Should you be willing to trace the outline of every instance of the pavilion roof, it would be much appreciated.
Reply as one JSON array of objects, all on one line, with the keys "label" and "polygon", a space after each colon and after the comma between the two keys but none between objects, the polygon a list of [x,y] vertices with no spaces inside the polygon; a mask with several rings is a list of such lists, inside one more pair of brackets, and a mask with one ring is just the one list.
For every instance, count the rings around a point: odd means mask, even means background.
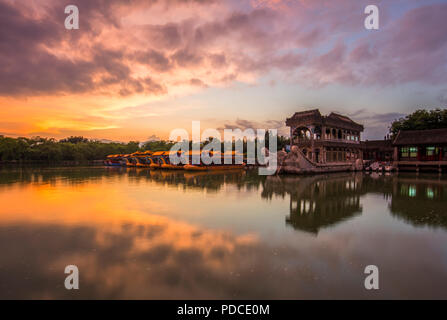
[{"label": "pavilion roof", "polygon": [[365,140],[367,141],[362,141],[361,144],[362,148],[367,150],[371,149],[388,150],[392,150],[393,146],[392,145],[392,141],[390,140]]},{"label": "pavilion roof", "polygon": [[357,123],[348,117],[337,113],[332,112],[327,116],[322,116],[319,109],[308,110],[299,112],[295,112],[291,118],[286,119],[286,126],[298,125],[302,125],[317,124],[357,131],[363,131],[363,125]]},{"label": "pavilion roof", "polygon": [[441,129],[419,130],[409,130],[399,131],[399,132],[393,142],[393,145],[412,145],[435,144],[447,144],[447,128],[443,128]]}]

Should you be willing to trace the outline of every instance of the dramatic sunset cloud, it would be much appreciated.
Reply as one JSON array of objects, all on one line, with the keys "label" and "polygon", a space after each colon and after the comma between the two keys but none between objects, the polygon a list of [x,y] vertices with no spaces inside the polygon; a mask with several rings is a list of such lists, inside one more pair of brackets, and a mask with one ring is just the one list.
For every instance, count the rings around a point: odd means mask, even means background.
[{"label": "dramatic sunset cloud", "polygon": [[249,0],[245,1],[227,0],[126,0],[75,0],[70,2],[80,9],[80,30],[66,30],[64,26],[66,2],[53,0],[0,0],[0,135],[35,135],[59,137],[75,134],[93,138],[120,140],[144,140],[152,135],[167,138],[171,130],[177,127],[191,128],[191,120],[201,120],[204,126],[219,128],[236,126],[242,119],[255,124],[283,129],[285,118],[296,111],[318,107],[324,112],[337,111],[351,115],[363,123],[372,137],[383,137],[392,116],[380,123],[375,116],[381,113],[399,116],[419,108],[434,108],[445,102],[447,86],[447,36],[447,4],[443,1],[422,1],[404,0],[376,1],[380,11],[380,30],[364,29],[364,8],[372,1],[352,0]]}]

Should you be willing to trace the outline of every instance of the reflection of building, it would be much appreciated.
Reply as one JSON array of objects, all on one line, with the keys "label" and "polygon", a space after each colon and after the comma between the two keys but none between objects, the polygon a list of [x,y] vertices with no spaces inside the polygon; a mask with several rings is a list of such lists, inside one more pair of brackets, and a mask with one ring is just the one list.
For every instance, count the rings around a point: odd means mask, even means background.
[{"label": "reflection of building", "polygon": [[299,195],[295,194],[291,194],[290,201],[290,215],[286,218],[286,222],[295,228],[314,233],[318,233],[320,229],[340,222],[353,217],[361,212],[360,201],[360,195],[358,192],[361,182],[353,177],[349,179],[344,178],[338,179],[318,181],[305,192]]},{"label": "reflection of building", "polygon": [[426,168],[436,168],[441,172],[441,166],[447,166],[447,128],[445,129],[421,130],[401,131],[399,132],[393,142],[394,150],[394,154],[393,156],[395,165],[400,168],[411,167],[419,169],[419,167]]},{"label": "reflection of building", "polygon": [[353,121],[349,118],[335,113],[332,113],[327,116],[322,116],[318,109],[300,112],[296,112],[291,118],[286,119],[286,125],[290,127],[291,140],[291,144],[298,146],[301,151],[311,160],[318,163],[339,162],[351,162],[363,157],[360,147],[360,135],[363,130],[363,126]]},{"label": "reflection of building", "polygon": [[390,205],[390,209],[393,214],[414,225],[419,226],[441,226],[447,229],[447,212],[446,208],[447,196],[447,181],[443,180],[423,179],[413,179],[398,178],[393,181],[393,191],[392,200]]},{"label": "reflection of building", "polygon": [[266,179],[262,196],[266,198],[270,198],[272,194],[282,195],[286,194],[290,194],[290,211],[289,215],[286,219],[286,223],[292,226],[296,229],[314,233],[318,233],[320,229],[330,226],[353,217],[361,212],[360,199],[362,192],[362,180],[363,178],[361,174],[346,173],[340,174],[337,173],[326,176],[300,177],[293,177],[273,176]]}]

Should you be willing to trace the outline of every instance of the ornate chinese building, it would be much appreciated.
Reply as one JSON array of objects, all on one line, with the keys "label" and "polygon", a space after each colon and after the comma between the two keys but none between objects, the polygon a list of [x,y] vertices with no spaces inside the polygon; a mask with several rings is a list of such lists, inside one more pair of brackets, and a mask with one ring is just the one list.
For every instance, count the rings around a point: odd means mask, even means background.
[{"label": "ornate chinese building", "polygon": [[428,169],[437,168],[440,172],[447,167],[447,128],[442,129],[418,130],[399,131],[393,142],[394,152],[394,165],[400,169],[406,169],[415,168],[419,171],[419,168]]},{"label": "ornate chinese building", "polygon": [[363,125],[357,123],[345,116],[335,113],[331,113],[327,116],[322,116],[318,109],[297,112],[291,117],[286,120],[286,125],[290,127],[291,145],[296,145],[303,153],[309,159],[316,163],[347,162],[353,162],[357,159],[362,159],[362,150],[360,142],[360,136],[364,129]]}]

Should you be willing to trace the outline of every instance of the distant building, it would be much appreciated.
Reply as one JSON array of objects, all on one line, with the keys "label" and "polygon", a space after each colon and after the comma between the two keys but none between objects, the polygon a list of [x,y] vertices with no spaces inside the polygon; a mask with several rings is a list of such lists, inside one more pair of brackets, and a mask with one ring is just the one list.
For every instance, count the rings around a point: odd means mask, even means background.
[{"label": "distant building", "polygon": [[441,166],[447,166],[447,128],[442,129],[400,131],[395,138],[393,142],[394,151],[393,156],[394,160],[394,164],[400,168],[411,167],[416,167],[417,170],[420,167],[437,167],[441,172]]},{"label": "distant building", "polygon": [[370,140],[362,141],[361,144],[363,152],[363,159],[366,160],[386,162],[389,162],[393,160],[393,156],[394,148],[392,142],[389,138],[385,140]]},{"label": "distant building", "polygon": [[353,162],[357,159],[362,159],[363,155],[360,142],[361,137],[361,133],[364,129],[363,125],[356,123],[348,117],[335,113],[331,113],[327,116],[322,116],[318,109],[314,109],[295,113],[292,117],[286,119],[286,125],[290,127],[291,145],[295,145],[311,160],[318,163],[343,162]]}]

